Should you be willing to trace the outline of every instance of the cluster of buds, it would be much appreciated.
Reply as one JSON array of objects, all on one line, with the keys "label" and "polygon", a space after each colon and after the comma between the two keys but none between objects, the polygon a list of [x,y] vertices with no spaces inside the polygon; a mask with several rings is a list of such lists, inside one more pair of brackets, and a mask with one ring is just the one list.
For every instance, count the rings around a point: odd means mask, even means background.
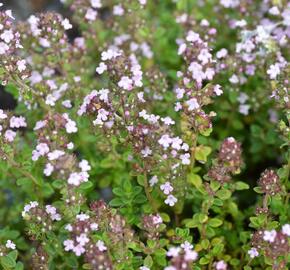
[{"label": "cluster of buds", "polygon": [[53,223],[61,220],[61,216],[57,211],[57,210],[54,206],[50,205],[46,205],[45,207],[41,207],[38,202],[32,200],[29,204],[25,205],[23,210],[22,213],[22,217],[26,220],[30,222],[31,226],[30,234],[34,237],[38,238],[39,237],[44,234],[48,231],[51,231],[53,228]]},{"label": "cluster of buds", "polygon": [[86,214],[82,213],[77,215],[74,224],[68,224],[65,226],[66,230],[70,232],[70,238],[63,241],[65,251],[72,251],[77,256],[84,255],[86,262],[94,269],[112,269],[112,265],[107,253],[107,248],[104,242],[100,240],[94,240],[94,236],[99,229],[99,225],[96,217],[91,217]]},{"label": "cluster of buds", "polygon": [[219,154],[212,167],[209,171],[208,174],[209,177],[223,184],[231,180],[231,175],[238,174],[242,165],[242,158],[241,156],[242,152],[240,143],[236,141],[233,137],[229,137],[224,140],[220,148]]},{"label": "cluster of buds", "polygon": [[102,52],[101,57],[102,61],[96,69],[97,74],[101,74],[107,70],[109,74],[112,79],[121,90],[131,91],[135,88],[143,86],[142,77],[143,79],[143,73],[136,57],[134,54],[131,54],[129,58],[126,57],[123,52],[115,49],[109,49],[106,51]]},{"label": "cluster of buds", "polygon": [[15,243],[11,240],[10,239],[6,241],[5,245],[0,245],[0,258],[7,255],[11,250],[15,250],[16,248],[16,247]]},{"label": "cluster of buds", "polygon": [[29,72],[27,68],[27,63],[25,59],[21,58],[18,54],[19,50],[23,48],[21,44],[20,37],[20,33],[14,28],[13,23],[14,18],[10,9],[5,11],[0,11],[0,48],[1,64],[4,69],[3,70],[5,76],[1,79],[3,84],[7,83],[7,80],[15,80],[16,77],[21,77],[19,78],[24,79],[29,76]]},{"label": "cluster of buds", "polygon": [[279,177],[274,170],[266,169],[261,175],[259,180],[258,183],[263,193],[267,194],[272,196],[277,194],[281,192],[280,178]]},{"label": "cluster of buds", "polygon": [[185,40],[180,40],[179,45],[178,54],[182,56],[186,64],[186,69],[182,72],[178,70],[179,83],[178,88],[175,89],[176,97],[178,101],[175,105],[175,111],[182,111],[184,120],[188,129],[193,129],[203,134],[209,131],[212,127],[211,118],[216,115],[214,113],[206,114],[202,108],[202,107],[211,103],[211,98],[214,96],[220,96],[223,92],[221,89],[220,85],[212,85],[210,84],[203,87],[203,83],[206,81],[212,81],[216,73],[216,65],[207,42],[203,41],[198,33],[189,30]]},{"label": "cluster of buds", "polygon": [[7,113],[0,109],[0,139],[1,145],[5,145],[14,141],[16,136],[16,130],[19,129],[27,127],[26,119],[22,116],[14,116],[10,114],[12,113]]},{"label": "cluster of buds", "polygon": [[32,39],[26,37],[22,42],[31,42],[31,47],[36,49],[37,48],[41,49],[46,55],[50,54],[57,51],[67,50],[67,37],[65,31],[73,28],[68,19],[65,19],[59,14],[51,12],[47,13],[43,13],[38,16],[32,15],[28,19],[27,25],[22,25],[18,26]]},{"label": "cluster of buds", "polygon": [[122,242],[130,242],[133,240],[134,234],[132,230],[128,225],[123,217],[119,214],[114,211],[109,207],[106,204],[103,200],[99,200],[92,203],[90,208],[94,213],[99,225],[100,229],[107,231],[110,242],[114,244],[113,246],[116,247],[116,253],[118,245],[122,246]]},{"label": "cluster of buds", "polygon": [[76,0],[75,2],[74,0],[71,6],[71,10],[73,11],[75,17],[81,19],[81,20],[85,19],[85,21],[91,23],[97,20],[97,19],[99,15],[99,10],[103,7],[102,2],[101,0]]},{"label": "cluster of buds", "polygon": [[149,215],[145,215],[142,220],[142,227],[146,233],[145,233],[147,238],[150,239],[154,240],[158,240],[160,233],[163,228],[162,227],[163,221],[160,215],[156,214],[156,215],[151,214]]},{"label": "cluster of buds", "polygon": [[290,225],[286,224],[282,226],[281,231],[277,231],[273,229],[271,230],[260,230],[254,233],[252,237],[252,248],[248,252],[250,258],[254,258],[260,255],[263,255],[268,258],[273,260],[274,264],[273,265],[273,269],[284,269],[285,265],[285,261],[278,261],[278,258],[281,257],[286,258],[290,251],[289,241],[290,233]]},{"label": "cluster of buds", "polygon": [[288,64],[281,72],[279,76],[279,79],[275,81],[272,81],[272,86],[273,92],[272,90],[271,98],[275,99],[275,100],[281,108],[288,110],[289,110],[290,106],[290,102],[289,85],[289,80],[288,75],[290,70],[290,66]]},{"label": "cluster of buds", "polygon": [[103,126],[110,129],[113,125],[115,116],[114,109],[111,103],[109,96],[110,91],[107,89],[102,89],[98,91],[94,90],[84,98],[83,102],[78,111],[78,115],[80,115],[80,116],[84,114],[92,115],[96,118],[95,119],[92,124],[99,126]]},{"label": "cluster of buds", "polygon": [[171,258],[170,261],[170,266],[166,267],[165,270],[180,270],[178,269],[190,270],[193,262],[197,260],[198,258],[198,254],[197,252],[193,250],[193,245],[186,241],[178,247],[172,247],[168,250],[167,255],[167,256]]},{"label": "cluster of buds", "polygon": [[38,246],[35,252],[35,253],[32,254],[31,265],[33,270],[48,270],[49,268],[49,257],[47,253],[42,246]]}]

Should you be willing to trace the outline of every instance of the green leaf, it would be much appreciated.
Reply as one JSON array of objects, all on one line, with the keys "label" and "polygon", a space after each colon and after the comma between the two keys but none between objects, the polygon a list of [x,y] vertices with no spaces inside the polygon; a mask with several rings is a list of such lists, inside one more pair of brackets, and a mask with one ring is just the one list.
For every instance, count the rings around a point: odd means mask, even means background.
[{"label": "green leaf", "polygon": [[212,227],[218,227],[222,225],[223,223],[224,222],[220,219],[216,218],[213,218],[209,220],[208,225]]},{"label": "green leaf", "polygon": [[4,256],[0,258],[1,265],[5,268],[14,268],[16,265],[16,263],[14,259],[8,256]]},{"label": "green leaf", "polygon": [[264,193],[261,188],[262,187],[254,187],[253,189],[256,193],[261,194],[263,194]]},{"label": "green leaf", "polygon": [[247,183],[240,181],[239,181],[235,183],[235,189],[238,190],[245,190],[249,189],[249,185]]},{"label": "green leaf", "polygon": [[87,181],[87,182],[82,183],[79,188],[82,190],[87,190],[92,188],[93,187],[93,183],[91,181]]},{"label": "green leaf", "polygon": [[201,145],[197,147],[196,146],[194,153],[196,161],[197,160],[201,162],[201,163],[205,163],[207,160],[208,155],[211,153],[211,148],[207,146]]},{"label": "green leaf", "polygon": [[118,207],[123,205],[123,201],[119,198],[114,198],[114,199],[110,201],[109,205],[113,207]]},{"label": "green leaf", "polygon": [[152,257],[149,255],[144,259],[144,265],[149,268],[152,267],[153,263]]},{"label": "green leaf", "polygon": [[9,252],[7,256],[11,258],[12,260],[16,261],[18,255],[18,251],[16,250],[11,251],[10,254]]},{"label": "green leaf", "polygon": [[217,194],[216,192],[217,197],[221,199],[222,200],[226,200],[230,198],[232,193],[228,190],[227,189],[224,189],[217,191]]},{"label": "green leaf", "polygon": [[200,259],[199,262],[201,265],[205,265],[209,263],[210,261],[210,259],[205,257],[204,257]]},{"label": "green leaf", "polygon": [[192,173],[190,173],[187,178],[188,182],[192,184],[196,187],[197,187],[197,188],[202,186],[202,180],[200,176],[196,174]]},{"label": "green leaf", "polygon": [[217,255],[221,253],[222,252],[224,248],[224,244],[220,243],[221,244],[216,244],[213,249],[212,251],[213,255]]}]

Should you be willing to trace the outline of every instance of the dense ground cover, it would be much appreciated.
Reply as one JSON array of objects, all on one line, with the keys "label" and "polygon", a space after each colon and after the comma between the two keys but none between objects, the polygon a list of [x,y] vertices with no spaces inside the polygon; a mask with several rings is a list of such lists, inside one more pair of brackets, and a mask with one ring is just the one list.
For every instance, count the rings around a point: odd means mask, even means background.
[{"label": "dense ground cover", "polygon": [[15,20],[13,12],[0,3],[0,78],[4,92],[14,98],[13,109],[3,106],[0,110],[0,265],[3,269],[163,269],[167,270],[198,269],[234,270],[243,269],[288,269],[290,260],[289,184],[290,157],[289,148],[289,67],[290,7],[287,1],[217,0],[158,0],[62,0],[66,16],[51,12],[31,15],[26,21]]}]

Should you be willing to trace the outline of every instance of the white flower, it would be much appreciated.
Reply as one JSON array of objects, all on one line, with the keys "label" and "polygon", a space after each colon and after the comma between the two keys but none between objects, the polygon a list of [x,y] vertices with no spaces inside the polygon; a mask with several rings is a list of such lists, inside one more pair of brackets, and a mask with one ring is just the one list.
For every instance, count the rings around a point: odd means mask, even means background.
[{"label": "white flower", "polygon": [[71,224],[67,224],[65,227],[66,230],[71,232],[73,229],[73,228]]},{"label": "white flower", "polygon": [[200,37],[199,34],[194,32],[195,31],[190,30],[187,35],[186,40],[190,42],[193,42],[200,41]]},{"label": "white flower", "polygon": [[122,6],[123,5],[118,4],[120,5],[115,5],[113,8],[113,14],[117,16],[122,16],[124,14],[124,10]]},{"label": "white flower", "polygon": [[165,134],[166,135],[162,135],[162,136],[158,141],[158,143],[164,147],[166,150],[172,142],[172,140],[169,135]]},{"label": "white flower", "polygon": [[42,47],[47,48],[51,47],[50,46],[50,43],[47,39],[43,38],[39,38],[39,43]]},{"label": "white flower", "polygon": [[13,250],[16,249],[16,245],[10,240],[7,240],[6,245],[4,245],[8,248]]},{"label": "white flower", "polygon": [[79,214],[76,216],[77,219],[81,221],[85,221],[85,220],[89,219],[89,216],[83,213]]},{"label": "white flower", "polygon": [[91,166],[90,166],[88,161],[86,160],[82,160],[79,164],[79,168],[84,172],[85,171],[86,172],[90,170],[91,170]]},{"label": "white flower", "polygon": [[5,43],[4,42],[0,42],[0,55],[2,55],[6,53],[9,49],[9,46]]},{"label": "white flower", "polygon": [[219,95],[223,94],[223,92],[220,85],[219,86],[218,84],[214,86],[214,92],[217,96],[221,96]]},{"label": "white flower", "polygon": [[216,53],[216,56],[218,59],[225,58],[223,57],[227,56],[228,53],[227,49],[223,48]]},{"label": "white flower", "polygon": [[99,240],[98,240],[96,244],[97,248],[101,251],[103,251],[107,250],[107,248],[104,243],[103,241]]},{"label": "white flower", "polygon": [[147,146],[142,150],[141,151],[141,155],[142,153],[143,157],[146,157],[152,154],[152,150]]},{"label": "white flower", "polygon": [[91,6],[94,8],[101,8],[102,6],[101,0],[91,0],[90,3],[91,1]]},{"label": "white flower", "polygon": [[248,250],[248,253],[251,258],[254,258],[258,256],[259,254],[259,253],[256,248],[250,248],[252,249]]},{"label": "white flower", "polygon": [[68,18],[64,19],[61,23],[65,30],[67,30],[72,29],[72,25],[68,19],[66,19]]},{"label": "white flower", "polygon": [[13,131],[9,129],[7,130],[6,131],[4,135],[5,139],[9,142],[13,142],[16,136],[16,132]]},{"label": "white flower", "polygon": [[193,249],[193,245],[191,244],[187,241],[185,241],[185,242],[181,244],[181,248],[183,248],[185,250],[192,250]]},{"label": "white flower", "polygon": [[88,9],[86,13],[85,18],[90,21],[95,21],[97,16],[97,11],[96,11],[92,9]]},{"label": "white flower", "polygon": [[173,188],[170,183],[171,182],[165,182],[164,184],[160,185],[160,189],[162,190],[165,195],[166,195],[170,194],[173,190]]},{"label": "white flower", "polygon": [[132,90],[133,84],[132,78],[131,80],[128,76],[122,76],[120,81],[118,82],[118,86],[124,89],[125,90]]},{"label": "white flower", "polygon": [[185,154],[180,155],[181,163],[184,165],[189,165],[190,163],[190,154],[189,153],[185,153]]},{"label": "white flower", "polygon": [[96,72],[99,74],[105,73],[103,72],[107,70],[107,65],[103,62],[102,61],[96,69]]},{"label": "white flower", "polygon": [[165,125],[174,125],[175,123],[175,121],[174,121],[169,117],[168,116],[164,118],[161,118],[161,121],[164,122]]},{"label": "white flower", "polygon": [[268,12],[272,15],[279,15],[280,13],[280,12],[277,6],[274,6],[270,8]]},{"label": "white flower", "polygon": [[80,234],[82,235],[76,237],[76,241],[81,245],[83,246],[90,241],[89,240],[89,239],[85,233]]},{"label": "white flower", "polygon": [[65,251],[69,251],[74,249],[74,244],[73,240],[68,239],[63,242],[63,243],[65,247]]},{"label": "white flower", "polygon": [[85,254],[85,248],[80,244],[79,244],[73,248],[73,252],[74,252],[76,256],[81,256],[84,252]]},{"label": "white flower", "polygon": [[226,270],[227,268],[227,264],[222,260],[217,262],[215,268],[216,266],[216,270]]},{"label": "white flower", "polygon": [[186,103],[188,106],[188,110],[190,111],[198,109],[200,106],[198,103],[196,98],[191,98],[190,100],[186,101]]},{"label": "white flower", "polygon": [[26,68],[26,60],[20,60],[16,62],[17,66],[17,67],[20,72],[24,71]]},{"label": "white flower", "polygon": [[167,252],[167,256],[172,257],[176,257],[178,256],[181,249],[178,247],[171,247]]},{"label": "white flower", "polygon": [[92,223],[90,226],[91,230],[95,231],[98,230],[99,226],[97,223]]},{"label": "white flower", "polygon": [[51,175],[54,169],[53,165],[49,163],[47,164],[46,165],[44,171],[43,171],[45,176],[47,176],[47,177]]},{"label": "white flower", "polygon": [[176,199],[173,195],[169,195],[165,201],[165,204],[167,204],[172,207],[173,206],[174,206],[177,201],[177,197]]},{"label": "white flower", "polygon": [[67,123],[65,124],[66,132],[70,134],[72,133],[76,133],[78,130],[77,125],[76,127],[76,122],[70,119],[67,119]]},{"label": "white flower", "polygon": [[10,120],[10,127],[13,128],[17,128],[26,127],[27,125],[24,117],[22,116],[18,117],[12,116]]},{"label": "white flower", "polygon": [[158,179],[156,175],[155,175],[152,177],[151,178],[149,181],[149,183],[151,187],[158,183]]},{"label": "white flower", "polygon": [[13,31],[12,33],[12,30],[7,30],[3,31],[3,32],[0,37],[2,37],[0,38],[6,42],[6,43],[10,43],[11,39],[12,41],[14,37]]},{"label": "white flower", "polygon": [[266,241],[271,242],[269,243],[273,243],[275,240],[277,233],[275,230],[270,230],[272,231],[264,231],[263,239]]},{"label": "white flower", "polygon": [[267,73],[269,76],[271,80],[276,79],[276,78],[280,73],[281,71],[278,63],[277,63],[273,65],[270,65],[269,70],[268,68]]},{"label": "white flower", "polygon": [[237,75],[233,74],[230,78],[229,81],[233,84],[237,84],[239,81],[239,79]]},{"label": "white flower", "polygon": [[288,236],[290,236],[290,224],[286,224],[282,226],[282,233]]},{"label": "white flower", "polygon": [[185,90],[181,88],[177,88],[175,91],[177,99],[182,99],[184,95],[185,91]]},{"label": "white flower", "polygon": [[48,154],[48,158],[50,161],[55,160],[64,155],[66,153],[60,150],[55,150],[49,153]]},{"label": "white flower", "polygon": [[70,100],[64,100],[62,103],[62,104],[64,107],[69,109],[72,108],[72,105]]},{"label": "white flower", "polygon": [[198,253],[196,251],[192,250],[185,250],[184,260],[185,259],[187,261],[193,261],[197,260],[198,256]]}]

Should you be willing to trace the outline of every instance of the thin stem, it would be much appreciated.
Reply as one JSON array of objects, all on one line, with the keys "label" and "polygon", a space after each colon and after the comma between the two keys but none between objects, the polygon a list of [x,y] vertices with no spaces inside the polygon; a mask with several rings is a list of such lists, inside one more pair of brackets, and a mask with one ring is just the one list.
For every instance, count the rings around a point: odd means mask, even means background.
[{"label": "thin stem", "polygon": [[149,186],[146,171],[144,174],[144,187],[146,196],[152,208],[155,213],[158,213],[158,210],[154,200],[151,195],[149,188]]}]

